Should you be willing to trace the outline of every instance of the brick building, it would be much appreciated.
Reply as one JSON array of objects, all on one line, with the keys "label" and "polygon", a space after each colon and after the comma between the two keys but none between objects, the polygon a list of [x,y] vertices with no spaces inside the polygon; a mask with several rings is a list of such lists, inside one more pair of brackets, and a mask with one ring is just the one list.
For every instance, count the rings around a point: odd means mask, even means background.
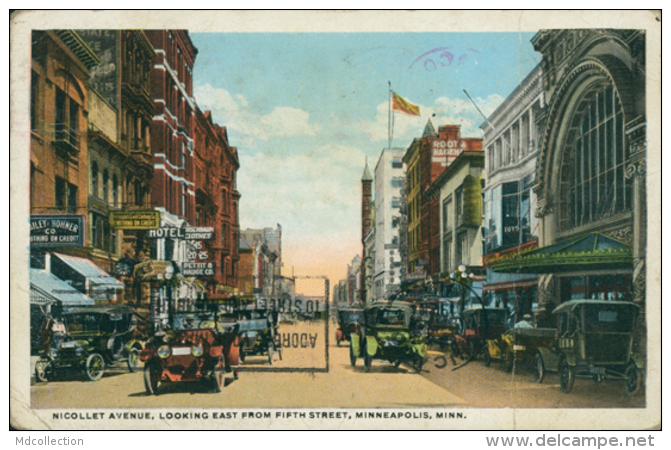
[{"label": "brick building", "polygon": [[238,263],[240,258],[238,242],[239,230],[238,206],[240,197],[236,184],[236,173],[239,168],[239,162],[236,148],[229,145],[226,129],[214,123],[210,111],[201,112],[197,107],[195,132],[196,214],[195,226],[213,227],[215,231],[214,239],[206,243],[210,261],[215,264],[216,269],[211,280],[210,295],[219,295],[232,292],[238,285]]}]

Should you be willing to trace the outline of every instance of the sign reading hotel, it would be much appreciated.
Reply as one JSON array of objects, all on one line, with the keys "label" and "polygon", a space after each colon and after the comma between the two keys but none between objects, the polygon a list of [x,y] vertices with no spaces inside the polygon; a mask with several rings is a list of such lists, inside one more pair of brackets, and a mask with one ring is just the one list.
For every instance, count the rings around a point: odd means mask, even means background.
[{"label": "sign reading hotel", "polygon": [[31,247],[50,247],[73,246],[84,246],[84,237],[83,216],[79,215],[31,215],[30,222],[30,239]]},{"label": "sign reading hotel", "polygon": [[444,167],[449,166],[466,147],[466,142],[457,140],[434,140],[432,143],[432,162],[439,163]]},{"label": "sign reading hotel", "polygon": [[182,266],[182,275],[186,277],[209,276],[214,276],[214,263],[210,262],[206,263],[184,262]]},{"label": "sign reading hotel", "polygon": [[148,237],[156,239],[167,238],[177,238],[187,240],[211,240],[214,236],[214,227],[162,227],[154,229],[148,231]]},{"label": "sign reading hotel", "polygon": [[113,228],[127,230],[136,230],[155,229],[160,226],[160,212],[151,210],[138,210],[136,211],[111,211],[109,216],[110,224]]}]

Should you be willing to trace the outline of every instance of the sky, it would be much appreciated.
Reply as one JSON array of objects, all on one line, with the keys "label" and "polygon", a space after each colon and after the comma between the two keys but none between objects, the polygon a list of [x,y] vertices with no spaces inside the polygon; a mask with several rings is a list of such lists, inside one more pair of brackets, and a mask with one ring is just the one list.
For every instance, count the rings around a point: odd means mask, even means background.
[{"label": "sky", "polygon": [[198,51],[194,69],[194,95],[201,110],[211,110],[215,122],[226,127],[230,144],[238,148],[240,163],[236,185],[241,195],[239,216],[241,229],[283,226],[283,275],[327,275],[333,286],[346,276],[347,266],[356,255],[361,255],[361,179],[367,158],[372,173],[381,152],[388,144],[388,110],[389,88],[420,108],[421,116],[415,117],[394,113],[393,147],[408,147],[414,137],[420,137],[429,117],[436,128],[448,124],[459,124],[463,137],[483,137],[479,126],[485,121],[463,91],[468,93],[485,116],[491,114],[541,60],[529,42],[535,33],[189,33]]}]

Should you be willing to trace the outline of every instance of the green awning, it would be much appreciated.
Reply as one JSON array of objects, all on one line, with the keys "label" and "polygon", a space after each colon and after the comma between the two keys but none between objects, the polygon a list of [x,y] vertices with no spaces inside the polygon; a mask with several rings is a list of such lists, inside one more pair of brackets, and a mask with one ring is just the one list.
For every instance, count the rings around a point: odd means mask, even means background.
[{"label": "green awning", "polygon": [[606,270],[627,269],[633,269],[632,247],[599,232],[593,232],[588,234],[558,242],[506,260],[492,265],[492,269],[496,272],[542,274],[602,269]]}]

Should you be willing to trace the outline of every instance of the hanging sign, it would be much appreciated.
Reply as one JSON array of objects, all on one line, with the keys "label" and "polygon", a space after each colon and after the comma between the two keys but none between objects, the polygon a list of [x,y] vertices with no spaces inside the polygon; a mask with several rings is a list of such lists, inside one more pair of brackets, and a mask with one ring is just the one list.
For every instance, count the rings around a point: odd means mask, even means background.
[{"label": "hanging sign", "polygon": [[30,242],[32,247],[50,247],[73,246],[84,246],[84,237],[83,216],[79,215],[31,215],[30,222]]},{"label": "hanging sign", "polygon": [[211,240],[214,236],[214,227],[188,227],[162,227],[154,229],[148,231],[148,238],[160,239],[163,238],[177,238],[187,240]]},{"label": "hanging sign", "polygon": [[130,210],[128,211],[110,211],[109,220],[112,227],[116,229],[132,230],[157,229],[160,224],[160,212],[151,210]]}]

